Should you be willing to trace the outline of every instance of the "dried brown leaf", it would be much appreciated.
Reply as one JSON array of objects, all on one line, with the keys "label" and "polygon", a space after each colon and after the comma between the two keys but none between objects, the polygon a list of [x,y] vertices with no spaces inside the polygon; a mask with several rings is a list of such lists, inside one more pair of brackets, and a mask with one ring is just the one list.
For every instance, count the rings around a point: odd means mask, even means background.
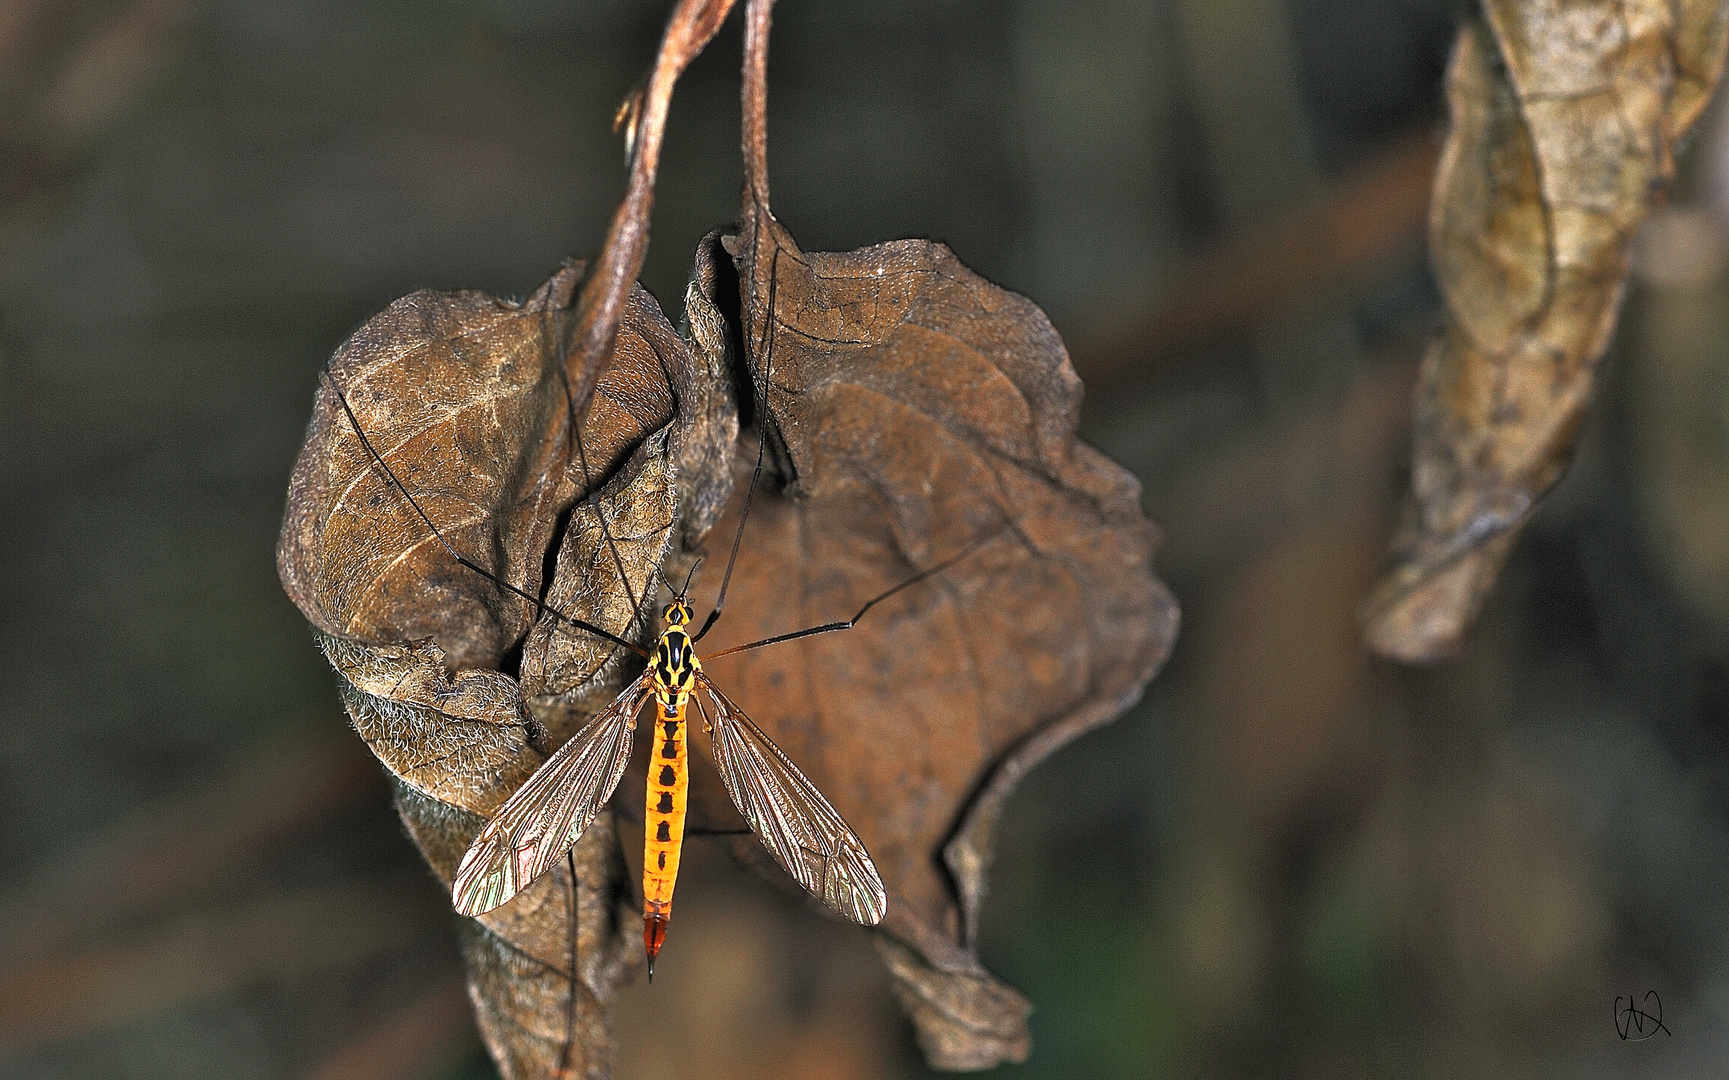
[{"label": "dried brown leaf", "polygon": [[1467,22],[1456,44],[1447,79],[1452,125],[1436,178],[1431,214],[1432,259],[1446,303],[1447,322],[1425,359],[1419,381],[1412,499],[1393,568],[1366,604],[1367,642],[1383,655],[1408,661],[1430,661],[1455,652],[1532,509],[1565,469],[1623,293],[1629,240],[1673,171],[1673,148],[1700,113],[1721,71],[1729,32],[1729,7],[1716,0],[1486,1],[1486,20]]},{"label": "dried brown leaf", "polygon": [[[692,332],[716,354],[701,368],[635,280],[645,254],[653,188],[670,95],[680,73],[716,33],[734,0],[681,0],[670,17],[654,66],[630,116],[630,180],[591,273],[568,266],[521,305],[476,293],[418,293],[400,300],[357,332],[333,357],[293,479],[278,554],[279,573],[290,596],[319,630],[355,727],[399,782],[398,810],[433,867],[447,882],[476,829],[567,736],[620,689],[617,649],[601,638],[544,626],[531,636],[549,546],[559,541],[547,598],[569,617],[628,635],[641,623],[647,583],[675,539],[693,543],[725,499],[731,478],[724,457],[737,425],[716,370],[723,355],[710,317]],[[609,812],[597,819],[565,865],[542,876],[509,908],[464,925],[464,950],[481,1031],[507,1080],[552,1075],[607,1076],[611,1058],[610,999],[636,962],[617,907],[627,893]],[[603,557],[598,514],[606,514],[622,540]]]},{"label": "dried brown leaf", "polygon": [[[435,639],[453,668],[496,667],[504,650],[525,631],[534,609],[459,566],[383,473],[353,430],[357,424],[457,550],[471,552],[493,573],[532,592],[538,586],[542,557],[559,511],[576,499],[580,482],[562,464],[575,457],[568,426],[572,396],[590,380],[560,362],[559,326],[581,276],[581,266],[563,269],[524,303],[516,304],[474,292],[418,292],[395,302],[357,331],[333,356],[328,370],[355,415],[351,422],[328,385],[322,388],[305,447],[297,461],[278,556],[279,571],[290,597],[325,633],[378,643]],[[635,432],[630,425],[606,424],[584,446],[600,476],[606,474]]]},{"label": "dried brown leaf", "polygon": [[[747,20],[745,108],[746,190],[741,233],[725,242],[738,270],[746,357],[779,452],[782,486],[757,498],[734,576],[725,639],[751,640],[841,618],[913,574],[971,550],[960,563],[881,604],[853,630],[718,660],[711,670],[826,793],[867,844],[890,892],[882,949],[932,1065],[965,1070],[1023,1058],[1028,1051],[1025,999],[990,975],[971,953],[997,816],[1016,780],[1065,741],[1116,716],[1137,697],[1167,655],[1176,630],[1176,603],[1150,570],[1157,530],[1142,517],[1135,478],[1074,438],[1081,388],[1058,335],[1035,304],[977,277],[940,244],[910,239],[842,254],[803,253],[769,211],[764,116],[768,3],[753,0]],[[740,852],[764,866],[747,839]]]},{"label": "dried brown leaf", "polygon": [[802,253],[770,217],[761,223],[762,247],[737,244],[741,278],[766,316],[774,266],[768,413],[786,457],[785,489],[758,494],[733,580],[722,641],[751,640],[841,618],[910,575],[981,545],[954,567],[873,609],[854,630],[716,661],[710,670],[831,799],[868,846],[890,892],[884,952],[933,1066],[974,1069],[1026,1056],[1025,1001],[985,972],[971,953],[996,816],[1020,775],[1069,739],[1114,717],[1137,697],[1167,653],[1176,628],[1176,604],[1149,569],[1155,530],[1141,515],[1135,479],[1073,438],[1080,388],[1054,330],[1034,305],[973,275],[943,246],[917,239],[842,254]]},{"label": "dried brown leaf", "polygon": [[[597,379],[560,342],[581,268],[569,267],[521,305],[473,293],[419,293],[399,301],[358,331],[333,359],[296,472],[278,557],[285,586],[318,627],[354,726],[399,782],[398,809],[431,865],[447,881],[477,828],[566,736],[617,692],[623,678],[617,647],[564,626],[455,559],[364,445],[332,388],[338,385],[373,447],[455,550],[511,585],[538,596],[548,547],[558,540],[547,597],[566,614],[626,634],[641,626],[649,579],[687,527],[712,520],[732,480],[719,446],[730,450],[737,426],[715,364],[701,367],[640,288],[627,305],[610,362]],[[609,812],[576,847],[578,981],[574,995],[570,974],[571,875],[561,864],[509,905],[465,929],[464,950],[483,1033],[510,1078],[552,1075],[564,1063],[579,1075],[606,1076],[611,1050],[608,1002],[641,958],[633,934],[622,930],[630,893]],[[575,387],[593,386],[578,440],[570,425]],[[631,586],[623,584],[595,515],[605,513]]]}]

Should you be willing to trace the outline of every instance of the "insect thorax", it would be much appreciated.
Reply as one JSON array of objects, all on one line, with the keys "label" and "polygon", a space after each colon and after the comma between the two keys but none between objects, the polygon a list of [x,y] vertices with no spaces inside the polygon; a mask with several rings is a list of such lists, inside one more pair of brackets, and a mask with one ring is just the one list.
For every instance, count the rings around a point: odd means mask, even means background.
[{"label": "insect thorax", "polygon": [[656,646],[651,664],[657,692],[670,713],[679,712],[685,699],[695,684],[696,674],[700,667],[689,634],[677,625],[668,628],[661,636]]}]

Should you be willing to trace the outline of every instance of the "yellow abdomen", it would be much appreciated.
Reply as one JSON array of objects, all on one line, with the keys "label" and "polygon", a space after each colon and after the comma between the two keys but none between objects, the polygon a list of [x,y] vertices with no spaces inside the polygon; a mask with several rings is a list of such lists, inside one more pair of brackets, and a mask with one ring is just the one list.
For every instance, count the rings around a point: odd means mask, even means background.
[{"label": "yellow abdomen", "polygon": [[665,939],[676,880],[684,830],[688,787],[687,748],[685,717],[690,699],[686,694],[677,694],[670,705],[664,696],[657,694],[653,750],[649,765],[644,821],[645,835],[643,883],[644,909],[644,938],[651,978],[654,959]]}]

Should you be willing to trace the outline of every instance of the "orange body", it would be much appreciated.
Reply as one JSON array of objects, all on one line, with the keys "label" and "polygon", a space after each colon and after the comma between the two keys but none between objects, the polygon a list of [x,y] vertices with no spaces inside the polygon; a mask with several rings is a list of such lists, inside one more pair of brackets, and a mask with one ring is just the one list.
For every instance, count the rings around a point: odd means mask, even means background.
[{"label": "orange body", "polygon": [[644,909],[644,941],[652,976],[652,963],[665,939],[679,864],[685,822],[688,787],[688,761],[685,716],[690,698],[684,694],[669,707],[665,698],[657,695],[652,757],[649,766],[644,820],[645,832],[643,883]]}]

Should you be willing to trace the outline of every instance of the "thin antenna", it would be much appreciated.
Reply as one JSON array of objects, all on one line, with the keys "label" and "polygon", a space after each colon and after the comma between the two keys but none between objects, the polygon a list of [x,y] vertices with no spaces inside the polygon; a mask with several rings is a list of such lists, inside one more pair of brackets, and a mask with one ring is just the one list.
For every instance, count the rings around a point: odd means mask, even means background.
[{"label": "thin antenna", "polygon": [[1003,528],[998,528],[977,539],[960,552],[938,564],[917,573],[866,602],[851,619],[841,622],[829,623],[736,646],[699,658],[702,663],[728,655],[784,642],[853,628],[871,608],[895,594],[943,571],[969,556],[1001,532]]},{"label": "thin antenna", "polygon": [[531,603],[537,610],[580,630],[600,637],[646,658],[651,654],[644,648],[602,628],[567,615],[520,588],[506,581],[457,552],[425,512],[419,502],[399,479],[365,433],[327,363],[320,374],[332,389],[358,438],[372,459],[406,500],[439,543],[456,562],[487,579],[499,587]]},{"label": "thin antenna", "polygon": [[741,517],[715,604],[699,631],[692,638],[693,642],[699,642],[719,619],[723,610],[726,596],[748,518],[763,467],[768,429],[768,403],[772,365],[772,353],[775,322],[775,303],[778,281],[778,260],[782,251],[777,243],[772,261],[769,288],[767,325],[763,333],[764,348],[763,391],[755,419],[759,428],[759,450]]}]

